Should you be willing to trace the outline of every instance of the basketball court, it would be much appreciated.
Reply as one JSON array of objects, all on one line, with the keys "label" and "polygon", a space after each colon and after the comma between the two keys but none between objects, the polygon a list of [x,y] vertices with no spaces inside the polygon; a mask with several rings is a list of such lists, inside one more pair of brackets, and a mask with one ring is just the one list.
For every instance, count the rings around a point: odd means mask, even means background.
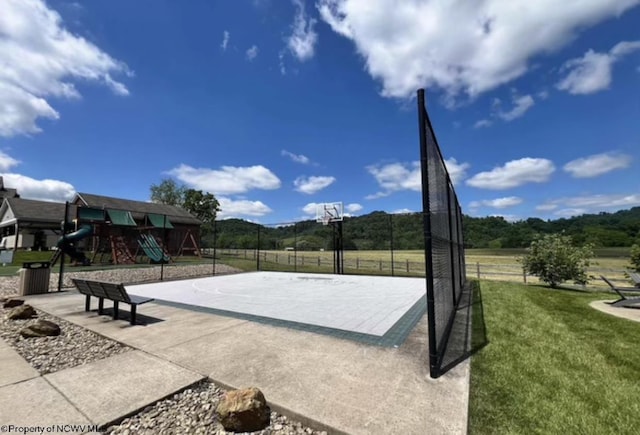
[{"label": "basketball court", "polygon": [[203,311],[336,336],[386,346],[397,346],[401,344],[425,311],[426,303],[424,278],[316,274],[280,272],[251,272],[194,279],[126,286],[130,294],[155,298],[157,302],[199,311]]}]

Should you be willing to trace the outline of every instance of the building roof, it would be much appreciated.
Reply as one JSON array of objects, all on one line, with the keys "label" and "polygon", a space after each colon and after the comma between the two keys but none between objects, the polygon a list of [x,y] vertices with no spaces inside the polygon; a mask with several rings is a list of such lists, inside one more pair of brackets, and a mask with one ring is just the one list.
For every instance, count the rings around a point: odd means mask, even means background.
[{"label": "building roof", "polygon": [[[64,219],[65,205],[64,203],[51,202],[34,200],[19,198],[5,198],[0,209],[0,216],[4,216],[8,207],[12,211],[14,218],[7,222],[12,222],[19,221],[21,225],[29,222],[38,223],[51,223],[55,226],[59,227]],[[70,221],[75,215],[75,206],[69,205],[69,216]]]},{"label": "building roof", "polygon": [[166,215],[172,223],[192,225],[200,225],[203,223],[181,207],[164,204],[123,199],[78,192],[73,201],[74,204],[81,204],[85,206],[103,209],[110,209],[130,211],[135,219],[143,219],[145,215],[150,214]]},{"label": "building roof", "polygon": [[13,188],[6,188],[4,185],[3,178],[4,177],[0,176],[0,198],[18,198],[21,196],[17,193],[17,189]]}]

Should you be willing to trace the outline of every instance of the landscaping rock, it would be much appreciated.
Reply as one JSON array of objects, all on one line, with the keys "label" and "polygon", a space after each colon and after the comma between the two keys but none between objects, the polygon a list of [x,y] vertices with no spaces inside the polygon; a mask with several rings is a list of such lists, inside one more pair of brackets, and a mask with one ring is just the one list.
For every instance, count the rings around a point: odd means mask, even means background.
[{"label": "landscaping rock", "polygon": [[25,338],[29,338],[51,336],[56,336],[60,335],[61,331],[60,327],[55,323],[50,321],[39,319],[34,323],[24,328],[20,331],[20,335]]},{"label": "landscaping rock", "polygon": [[11,320],[25,319],[29,319],[37,316],[37,314],[33,307],[27,304],[23,304],[14,308],[8,313],[7,318]]},{"label": "landscaping rock", "polygon": [[13,308],[24,304],[24,300],[18,299],[12,299],[6,298],[3,302],[3,308]]},{"label": "landscaping rock", "polygon": [[261,430],[270,425],[270,409],[267,405],[266,400],[262,392],[255,387],[244,389],[228,391],[218,405],[216,409],[216,413],[220,422],[225,430],[235,432],[251,432]]}]

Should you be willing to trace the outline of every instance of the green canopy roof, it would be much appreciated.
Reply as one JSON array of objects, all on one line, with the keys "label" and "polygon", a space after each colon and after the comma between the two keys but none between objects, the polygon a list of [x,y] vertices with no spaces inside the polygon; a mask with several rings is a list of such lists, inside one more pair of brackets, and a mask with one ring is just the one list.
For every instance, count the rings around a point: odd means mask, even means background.
[{"label": "green canopy roof", "polygon": [[170,221],[169,218],[164,215],[163,215],[148,213],[147,216],[151,225],[152,225],[157,228],[165,228],[169,229],[174,228],[174,227]]},{"label": "green canopy roof", "polygon": [[105,221],[105,214],[103,209],[92,208],[88,207],[78,207],[77,212],[78,219],[82,221]]},{"label": "green canopy roof", "polygon": [[107,211],[111,221],[113,225],[126,226],[138,226],[129,211],[117,210],[108,209]]}]

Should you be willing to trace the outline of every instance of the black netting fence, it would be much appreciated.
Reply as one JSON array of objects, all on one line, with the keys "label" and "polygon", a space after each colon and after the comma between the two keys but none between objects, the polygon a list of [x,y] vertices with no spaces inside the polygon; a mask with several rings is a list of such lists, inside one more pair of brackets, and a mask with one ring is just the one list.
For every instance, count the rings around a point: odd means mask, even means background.
[{"label": "black netting fence", "polygon": [[466,282],[466,272],[464,258],[464,244],[462,234],[462,214],[452,181],[449,175],[425,107],[424,90],[419,90],[418,99],[422,179],[424,232],[427,291],[427,306],[429,317],[429,347],[431,376],[436,377],[441,375],[444,367],[450,366],[452,360],[447,349],[456,314]]}]

